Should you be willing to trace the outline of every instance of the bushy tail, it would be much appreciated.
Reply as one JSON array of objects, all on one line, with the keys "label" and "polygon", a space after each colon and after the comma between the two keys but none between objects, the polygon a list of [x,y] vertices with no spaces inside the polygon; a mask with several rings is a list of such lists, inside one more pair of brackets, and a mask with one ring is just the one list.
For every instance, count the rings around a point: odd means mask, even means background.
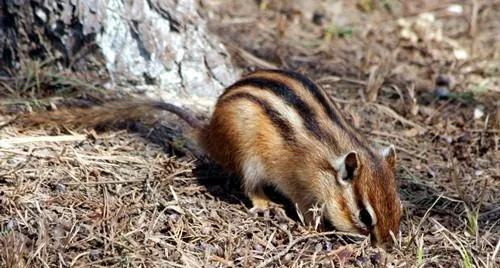
[{"label": "bushy tail", "polygon": [[120,100],[107,103],[89,108],[61,108],[63,109],[47,112],[38,112],[20,115],[13,123],[19,124],[25,127],[45,125],[54,125],[65,126],[75,128],[94,128],[100,126],[108,126],[123,122],[143,119],[154,114],[158,110],[165,110],[175,114],[188,123],[192,127],[197,130],[203,128],[203,122],[194,117],[191,112],[175,105],[159,101],[143,100],[130,100]]}]

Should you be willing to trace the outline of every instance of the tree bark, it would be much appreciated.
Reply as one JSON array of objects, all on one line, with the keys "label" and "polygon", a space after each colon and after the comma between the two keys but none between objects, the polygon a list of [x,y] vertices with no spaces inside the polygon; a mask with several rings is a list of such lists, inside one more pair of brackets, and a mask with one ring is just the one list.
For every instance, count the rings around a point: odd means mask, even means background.
[{"label": "tree bark", "polygon": [[74,72],[104,74],[109,77],[107,88],[120,88],[131,91],[138,90],[145,92],[148,96],[161,99],[179,105],[183,105],[195,110],[210,108],[223,88],[236,80],[240,72],[231,64],[229,55],[222,44],[206,30],[206,23],[197,11],[198,6],[196,0],[16,0],[2,0],[0,8],[0,77],[5,70],[16,70],[24,60],[29,59],[56,65],[61,70],[70,70]]}]

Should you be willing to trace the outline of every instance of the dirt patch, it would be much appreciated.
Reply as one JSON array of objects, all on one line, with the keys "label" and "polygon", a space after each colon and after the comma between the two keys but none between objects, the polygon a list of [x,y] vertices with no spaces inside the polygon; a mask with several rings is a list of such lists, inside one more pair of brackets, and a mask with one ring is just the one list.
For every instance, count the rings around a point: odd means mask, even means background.
[{"label": "dirt patch", "polygon": [[[247,201],[237,189],[238,184],[209,163],[197,161],[185,153],[180,127],[161,121],[152,126],[136,124],[123,130],[98,132],[87,130],[76,134],[63,129],[23,130],[11,125],[0,129],[0,139],[21,138],[18,143],[0,144],[0,264],[9,267],[73,266],[222,267],[235,266],[290,267],[377,266],[418,267],[422,265],[434,267],[497,267],[500,236],[500,160],[499,144],[500,128],[499,58],[500,5],[494,1],[477,6],[475,0],[454,6],[450,0],[436,4],[432,1],[356,1],[344,1],[342,6],[329,1],[327,6],[305,6],[299,1],[204,1],[204,15],[210,17],[211,27],[230,48],[237,63],[247,69],[273,66],[299,70],[311,76],[324,86],[354,124],[377,142],[395,144],[398,152],[398,177],[405,208],[398,246],[389,254],[370,247],[366,237],[319,233],[286,216],[282,210],[274,209],[264,215],[252,216],[248,211]],[[48,141],[50,137],[60,137],[58,142]]]}]

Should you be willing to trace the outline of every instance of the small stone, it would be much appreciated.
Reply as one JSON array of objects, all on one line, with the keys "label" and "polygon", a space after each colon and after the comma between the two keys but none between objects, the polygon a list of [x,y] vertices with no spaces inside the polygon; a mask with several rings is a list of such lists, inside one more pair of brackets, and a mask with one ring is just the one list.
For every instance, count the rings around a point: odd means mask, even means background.
[{"label": "small stone", "polygon": [[463,12],[463,6],[458,4],[453,4],[451,5],[447,8],[447,10],[448,12],[458,14],[462,14]]},{"label": "small stone", "polygon": [[38,18],[45,23],[46,21],[47,23],[47,14],[40,8],[35,8],[35,13]]},{"label": "small stone", "polygon": [[60,193],[64,193],[66,190],[66,186],[63,184],[57,183],[56,186],[56,190]]},{"label": "small stone", "polygon": [[459,48],[455,48],[453,52],[456,59],[459,60],[466,60],[468,58],[468,54],[466,50]]},{"label": "small stone", "polygon": [[483,117],[484,116],[484,112],[482,108],[482,107],[479,106],[474,109],[474,119],[477,120]]},{"label": "small stone", "polygon": [[435,88],[434,93],[435,96],[441,99],[445,99],[449,97],[450,93],[450,92],[447,87],[441,86],[439,86]]}]

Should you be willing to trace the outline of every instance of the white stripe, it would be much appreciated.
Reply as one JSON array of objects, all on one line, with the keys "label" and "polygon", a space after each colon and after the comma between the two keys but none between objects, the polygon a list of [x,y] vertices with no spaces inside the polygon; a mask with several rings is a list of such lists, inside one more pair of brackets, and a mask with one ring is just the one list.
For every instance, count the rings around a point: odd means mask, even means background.
[{"label": "white stripe", "polygon": [[265,167],[260,159],[256,156],[248,156],[243,162],[243,173],[245,189],[249,191],[255,189],[261,182],[265,177]]},{"label": "white stripe", "polygon": [[372,207],[366,200],[365,198],[364,206],[365,204],[365,209],[367,210],[371,217],[372,222],[372,226],[375,226],[377,223],[377,218],[375,213]]}]

